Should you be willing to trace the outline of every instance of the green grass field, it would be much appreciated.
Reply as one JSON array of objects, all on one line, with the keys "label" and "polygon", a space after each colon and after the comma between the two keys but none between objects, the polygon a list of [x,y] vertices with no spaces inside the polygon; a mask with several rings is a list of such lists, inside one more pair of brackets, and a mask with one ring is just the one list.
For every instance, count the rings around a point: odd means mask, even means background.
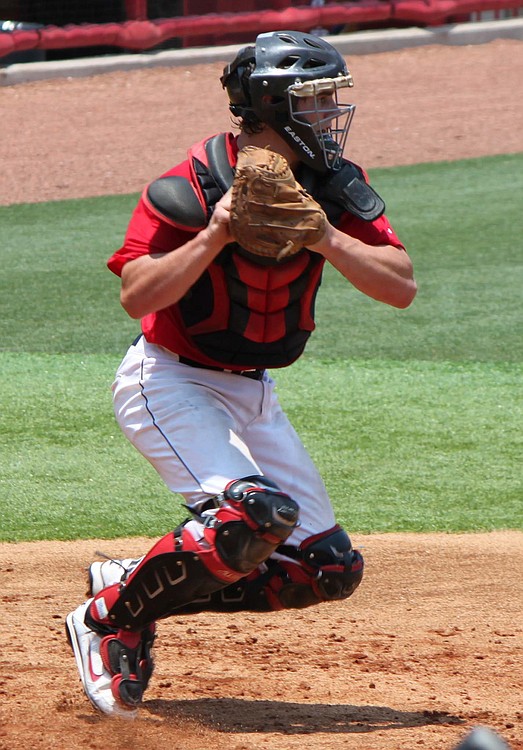
[{"label": "green grass field", "polygon": [[[523,527],[522,438],[522,311],[523,265],[521,257],[523,154],[373,171],[373,184],[386,199],[388,215],[414,261],[419,292],[411,308],[400,312],[363,297],[331,269],[326,272],[318,301],[318,327],[302,360],[278,374],[280,398],[323,474],[340,521],[351,532],[416,531],[471,531]],[[115,369],[139,327],[118,306],[119,281],[105,267],[106,258],[119,246],[137,195],[0,208],[0,332],[1,390],[0,539],[8,541],[149,535],[160,535],[185,517],[178,498],[170,494],[150,466],[122,437],[112,415],[110,385]]]}]

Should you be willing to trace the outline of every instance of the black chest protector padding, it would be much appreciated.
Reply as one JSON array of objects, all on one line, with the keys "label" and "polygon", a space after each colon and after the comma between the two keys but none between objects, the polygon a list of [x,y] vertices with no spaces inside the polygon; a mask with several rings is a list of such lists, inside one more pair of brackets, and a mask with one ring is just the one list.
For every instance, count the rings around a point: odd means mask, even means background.
[{"label": "black chest protector padding", "polygon": [[227,153],[225,132],[208,140],[205,145],[208,167],[196,158],[193,158],[193,167],[205,200],[206,207],[202,206],[189,180],[182,176],[165,176],[154,181],[147,187],[147,196],[155,211],[170,221],[183,226],[201,230],[208,222],[215,205],[232,184],[235,170],[231,167]]},{"label": "black chest protector padding", "polygon": [[183,226],[198,229],[204,228],[207,223],[207,216],[189,180],[182,176],[166,176],[153,181],[147,188],[147,196],[155,211],[170,221]]},{"label": "black chest protector padding", "polygon": [[227,152],[225,132],[209,139],[205,144],[205,148],[208,166],[193,156],[193,165],[207,208],[207,220],[209,220],[216,204],[232,185],[234,177],[234,170],[230,164]]},{"label": "black chest protector padding", "polygon": [[226,146],[226,134],[222,133],[206,141],[205,147],[209,168],[216,183],[221,190],[223,195],[230,188],[233,182],[235,171],[231,166],[228,158]]}]

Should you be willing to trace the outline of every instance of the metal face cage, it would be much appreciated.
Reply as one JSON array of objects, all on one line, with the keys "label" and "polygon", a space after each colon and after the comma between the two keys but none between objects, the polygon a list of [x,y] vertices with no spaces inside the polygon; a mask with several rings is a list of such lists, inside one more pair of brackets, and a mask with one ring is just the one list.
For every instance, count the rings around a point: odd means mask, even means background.
[{"label": "metal face cage", "polygon": [[[353,87],[353,80],[350,73],[333,78],[326,78],[303,82],[296,82],[288,87],[287,92],[289,113],[291,122],[295,123],[299,132],[303,132],[304,127],[310,129],[309,135],[304,141],[316,141],[322,153],[327,169],[336,170],[340,168],[344,150],[356,105],[340,101],[339,90]],[[300,100],[311,99],[311,106],[303,110]],[[291,130],[287,127],[287,132],[292,135]]]}]

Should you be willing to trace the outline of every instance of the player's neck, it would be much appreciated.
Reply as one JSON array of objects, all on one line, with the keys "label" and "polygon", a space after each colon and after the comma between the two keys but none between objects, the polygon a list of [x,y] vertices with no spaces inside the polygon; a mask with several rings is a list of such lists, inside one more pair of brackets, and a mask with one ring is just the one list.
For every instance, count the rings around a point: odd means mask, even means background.
[{"label": "player's neck", "polygon": [[296,154],[291,148],[275,131],[267,126],[261,133],[253,134],[248,134],[241,132],[238,137],[238,148],[240,149],[246,146],[256,146],[262,148],[268,148],[284,156],[293,170],[298,167],[300,162]]}]

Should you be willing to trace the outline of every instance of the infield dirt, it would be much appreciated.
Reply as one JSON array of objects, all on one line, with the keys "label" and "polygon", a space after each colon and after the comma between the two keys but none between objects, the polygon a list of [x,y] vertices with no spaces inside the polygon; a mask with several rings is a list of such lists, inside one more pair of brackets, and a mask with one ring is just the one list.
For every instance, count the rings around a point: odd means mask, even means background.
[{"label": "infield dirt", "polygon": [[[70,750],[73,746],[98,750],[150,750],[169,747],[185,750],[334,750],[450,750],[474,725],[487,725],[501,734],[515,750],[523,750],[523,533],[505,531],[483,534],[353,535],[353,542],[363,550],[367,565],[364,583],[350,600],[295,612],[175,617],[160,623],[156,652],[156,670],[138,719],[131,723],[98,716],[84,697],[64,634],[64,616],[85,597],[85,568],[98,548],[117,556],[134,556],[150,547],[150,539],[0,544],[2,622],[0,749]],[[192,141],[231,126],[218,80],[221,64],[39,82],[0,89],[2,120],[0,205],[137,191],[183,157]],[[523,42],[501,41],[466,47],[429,47],[356,57],[349,61],[355,80],[354,99],[358,108],[351,133],[349,157],[368,168],[523,151]]]}]

